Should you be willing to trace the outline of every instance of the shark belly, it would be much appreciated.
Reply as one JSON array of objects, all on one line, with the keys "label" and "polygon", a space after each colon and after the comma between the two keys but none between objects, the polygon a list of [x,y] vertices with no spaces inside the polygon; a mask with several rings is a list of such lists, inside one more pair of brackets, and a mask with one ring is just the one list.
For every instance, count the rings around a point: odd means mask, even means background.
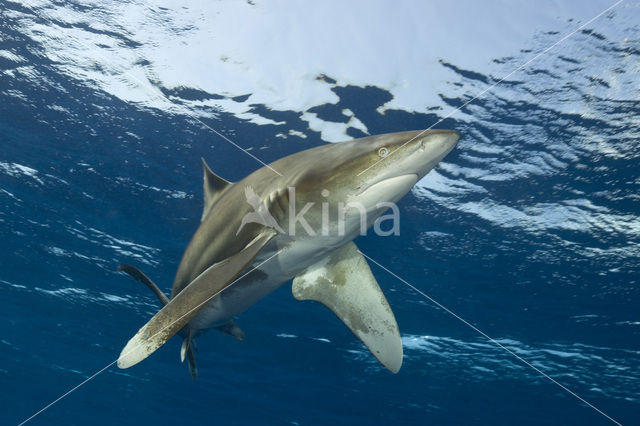
[{"label": "shark belly", "polygon": [[188,324],[194,331],[208,329],[224,325],[266,296],[290,280],[306,270],[336,248],[348,242],[345,238],[321,237],[294,239],[284,236],[278,236],[264,249],[251,265],[239,275],[239,279],[205,305]]}]

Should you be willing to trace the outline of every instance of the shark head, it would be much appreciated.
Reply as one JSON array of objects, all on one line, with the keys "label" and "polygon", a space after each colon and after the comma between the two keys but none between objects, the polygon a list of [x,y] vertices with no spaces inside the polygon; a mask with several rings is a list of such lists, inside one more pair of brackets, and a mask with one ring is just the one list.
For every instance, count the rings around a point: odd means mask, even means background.
[{"label": "shark head", "polygon": [[372,203],[387,202],[396,202],[410,190],[413,185],[435,167],[457,144],[459,137],[459,132],[448,130],[427,130],[395,133],[360,139],[364,152],[350,160],[349,167],[357,166],[358,171],[353,180],[359,184],[349,197],[351,201],[360,201],[369,209],[374,207]]},{"label": "shark head", "polygon": [[[356,224],[365,222],[367,228],[392,204],[407,194],[414,185],[440,162],[457,144],[459,137],[459,132],[448,130],[427,130],[402,132],[373,136],[324,146],[308,151],[304,162],[294,154],[288,164],[273,163],[276,168],[293,170],[300,165],[299,177],[296,181],[296,208],[299,212],[305,205],[312,204],[305,216],[314,229],[318,229],[322,218],[326,217],[326,212],[337,212],[342,206],[347,222],[345,231],[334,230],[351,238],[359,227]],[[327,204],[331,207],[321,212],[321,206]],[[329,220],[329,225],[337,223],[333,220]]]}]

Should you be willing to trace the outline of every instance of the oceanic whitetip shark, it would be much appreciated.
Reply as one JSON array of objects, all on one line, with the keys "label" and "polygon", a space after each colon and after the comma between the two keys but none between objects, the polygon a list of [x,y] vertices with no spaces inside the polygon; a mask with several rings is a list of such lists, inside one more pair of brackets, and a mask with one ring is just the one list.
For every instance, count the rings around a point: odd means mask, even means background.
[{"label": "oceanic whitetip shark", "polygon": [[371,225],[394,203],[408,193],[415,183],[436,166],[456,145],[460,134],[449,130],[430,130],[385,134],[316,147],[282,158],[254,172],[239,182],[231,183],[213,173],[204,161],[204,209],[200,225],[188,245],[179,265],[169,298],[146,275],[131,265],[121,265],[120,269],[146,284],[165,306],[131,338],[122,351],[117,363],[120,368],[128,368],[143,360],[176,334],[182,336],[181,360],[187,358],[191,377],[197,376],[192,340],[199,331],[214,328],[241,339],[245,336],[233,321],[234,317],[283,284],[293,279],[292,289],[295,299],[319,301],[331,309],[385,367],[395,373],[401,368],[403,353],[400,333],[393,313],[366,261],[352,240]]}]

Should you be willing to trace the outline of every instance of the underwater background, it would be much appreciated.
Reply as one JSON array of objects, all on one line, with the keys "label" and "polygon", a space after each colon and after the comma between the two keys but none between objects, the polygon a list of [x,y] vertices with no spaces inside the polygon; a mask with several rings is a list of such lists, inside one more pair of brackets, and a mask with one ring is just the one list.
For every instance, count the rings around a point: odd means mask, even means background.
[{"label": "underwater background", "polygon": [[[1,424],[18,424],[116,359],[127,340],[160,308],[153,293],[115,269],[120,262],[137,265],[168,293],[184,247],[199,224],[203,202],[201,156],[219,176],[236,182],[262,165],[211,130],[221,133],[266,163],[307,148],[373,134],[434,127],[458,130],[462,136],[456,149],[400,202],[401,236],[381,238],[373,233],[355,240],[362,251],[620,423],[640,424],[640,3],[623,0],[591,22],[614,2],[348,2],[66,1],[1,1],[0,6],[0,349]],[[197,339],[199,378],[193,382],[179,359],[179,339],[173,339],[142,363],[130,369],[109,368],[31,420],[28,424],[224,424],[612,424],[609,420],[374,264],[370,265],[395,314],[403,337],[404,365],[396,376],[384,369],[340,321],[319,303],[294,301],[288,283],[236,318],[247,337],[243,342],[213,331]]]}]

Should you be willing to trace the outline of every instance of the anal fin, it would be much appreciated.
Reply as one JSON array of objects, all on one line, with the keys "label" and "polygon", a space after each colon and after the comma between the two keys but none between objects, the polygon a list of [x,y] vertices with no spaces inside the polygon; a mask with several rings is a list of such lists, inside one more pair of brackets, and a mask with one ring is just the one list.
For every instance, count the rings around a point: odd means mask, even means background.
[{"label": "anal fin", "polygon": [[244,332],[232,321],[228,321],[230,322],[215,328],[219,331],[235,338],[239,340],[244,340],[245,336]]}]

